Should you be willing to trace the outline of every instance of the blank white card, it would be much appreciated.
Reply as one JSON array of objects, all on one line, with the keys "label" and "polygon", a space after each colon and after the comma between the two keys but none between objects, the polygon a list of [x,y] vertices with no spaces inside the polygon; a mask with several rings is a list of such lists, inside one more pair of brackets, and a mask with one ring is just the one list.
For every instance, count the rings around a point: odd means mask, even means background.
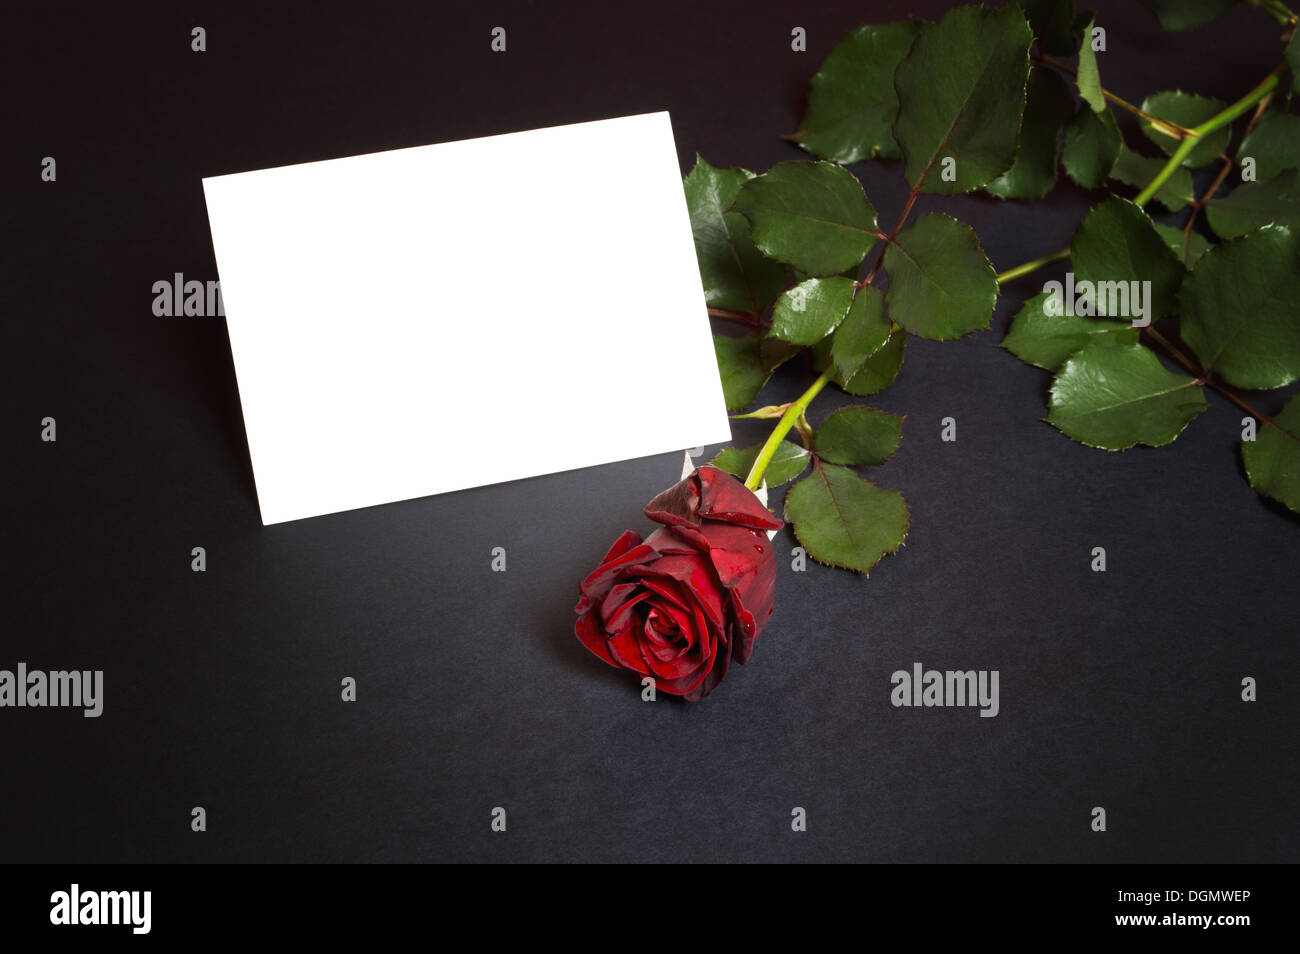
[{"label": "blank white card", "polygon": [[669,117],[661,112],[203,179],[232,352],[263,523],[268,524],[727,441],[730,435]]}]

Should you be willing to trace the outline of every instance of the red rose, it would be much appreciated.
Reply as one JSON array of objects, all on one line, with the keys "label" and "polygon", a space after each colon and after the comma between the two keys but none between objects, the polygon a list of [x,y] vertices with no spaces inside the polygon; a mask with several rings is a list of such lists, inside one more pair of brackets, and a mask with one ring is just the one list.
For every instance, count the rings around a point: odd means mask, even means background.
[{"label": "red rose", "polygon": [[611,665],[654,678],[657,689],[697,702],[723,681],[732,659],[742,664],[749,659],[754,639],[773,613],[776,555],[765,532],[783,525],[738,479],[706,464],[648,503],[643,512],[662,526],[643,541],[634,531],[625,532],[581,585],[576,635],[587,648]]}]

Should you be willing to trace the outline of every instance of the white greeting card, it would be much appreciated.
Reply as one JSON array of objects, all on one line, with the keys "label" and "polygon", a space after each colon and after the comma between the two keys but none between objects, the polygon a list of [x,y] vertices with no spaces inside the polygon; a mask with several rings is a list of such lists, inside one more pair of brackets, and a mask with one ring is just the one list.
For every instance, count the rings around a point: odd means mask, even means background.
[{"label": "white greeting card", "polygon": [[203,179],[232,352],[263,523],[268,524],[727,441],[730,435],[669,117],[659,112]]}]

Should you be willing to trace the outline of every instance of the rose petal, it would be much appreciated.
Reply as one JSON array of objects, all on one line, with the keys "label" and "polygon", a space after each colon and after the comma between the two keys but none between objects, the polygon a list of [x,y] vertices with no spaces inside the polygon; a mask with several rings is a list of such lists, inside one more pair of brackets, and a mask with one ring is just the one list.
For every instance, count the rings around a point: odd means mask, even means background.
[{"label": "rose petal", "polygon": [[617,668],[621,668],[610,653],[607,646],[608,640],[607,635],[596,618],[590,614],[584,614],[578,618],[575,628],[575,632],[578,638],[589,651],[610,665]]},{"label": "rose petal", "polygon": [[638,580],[639,585],[661,597],[664,602],[687,608],[695,603],[688,588],[677,579],[661,575],[642,576]]},{"label": "rose petal", "polygon": [[775,530],[783,527],[783,521],[773,515],[743,483],[733,476],[711,465],[702,465],[697,471],[700,487],[701,499],[697,506],[697,513],[700,518],[720,521],[761,530]]},{"label": "rose petal", "polygon": [[736,630],[733,634],[732,643],[734,657],[739,665],[747,663],[752,654],[753,644],[758,633],[762,627],[752,614],[740,601],[733,592],[732,605],[736,620]]},{"label": "rose petal", "polygon": [[649,519],[667,526],[699,527],[698,509],[701,495],[697,470],[668,489],[655,496],[642,510]]},{"label": "rose petal", "polygon": [[637,637],[638,631],[637,627],[631,627],[611,634],[606,644],[610,654],[617,664],[627,669],[646,675],[651,674],[640,651]]},{"label": "rose petal", "polygon": [[678,678],[664,679],[656,679],[656,689],[671,695],[678,695],[691,698],[690,693],[698,688],[706,679],[716,664],[711,651],[706,658],[700,662],[698,666],[686,672]]},{"label": "rose petal", "polygon": [[623,533],[615,542],[599,564],[606,564],[633,549],[642,542],[640,535],[633,531],[629,530]]},{"label": "rose petal", "polygon": [[771,546],[767,544],[768,553],[762,556],[753,566],[753,572],[739,577],[730,589],[732,597],[747,609],[752,615],[756,625],[754,635],[764,626],[772,614],[775,599],[776,561]]},{"label": "rose petal", "polygon": [[575,611],[581,613],[593,602],[604,597],[613,584],[614,578],[622,568],[651,560],[655,557],[655,549],[642,543],[626,549],[620,548],[629,535],[636,536],[629,531],[622,536],[609,553],[618,553],[615,557],[601,563],[579,586],[581,597]]},{"label": "rose petal", "polygon": [[691,629],[691,624],[695,616],[694,612],[676,607],[657,609],[647,616],[646,629],[649,645],[645,648],[659,663],[669,663],[679,659],[689,651],[693,643],[698,641],[698,637]]},{"label": "rose petal", "polygon": [[699,529],[684,525],[669,527],[662,527],[654,531],[646,539],[646,543],[661,553],[688,553],[698,550],[707,550],[710,545],[708,537]]},{"label": "rose petal", "polygon": [[600,604],[600,616],[604,629],[611,633],[620,631],[628,627],[630,622],[629,617],[638,604],[650,598],[652,594],[636,583],[624,583],[614,587]]},{"label": "rose petal", "polygon": [[702,612],[697,608],[678,617],[687,627],[683,632],[683,647],[670,657],[655,652],[648,631],[640,647],[644,661],[656,679],[658,687],[670,694],[681,695],[691,690],[703,680],[713,665],[723,631],[710,626]]},{"label": "rose petal", "polygon": [[774,548],[763,532],[731,524],[708,524],[705,529],[710,542],[709,556],[721,583],[729,588],[741,585],[758,572],[759,567],[774,562]]},{"label": "rose petal", "polygon": [[[655,678],[658,690],[690,700],[702,699],[723,682],[733,658],[742,664],[751,656],[754,639],[772,613],[776,574],[774,549],[761,532],[784,525],[738,479],[706,464],[652,500],[645,508],[646,516],[662,525],[643,541],[632,531],[621,535],[599,566],[580,585],[578,637],[591,651],[610,664]],[[585,612],[600,603],[599,613]]]},{"label": "rose petal", "polygon": [[730,652],[720,651],[705,678],[683,695],[685,699],[692,702],[699,701],[708,695],[719,685],[723,682],[729,669],[729,662]]},{"label": "rose petal", "polygon": [[691,595],[694,601],[702,607],[710,623],[714,628],[721,629],[724,625],[727,590],[721,586],[711,562],[693,554],[665,556],[650,566],[642,567],[639,572],[648,581],[655,578],[666,578],[678,581]]},{"label": "rose petal", "polygon": [[639,643],[639,648],[648,670],[657,680],[674,678],[680,676],[683,670],[682,653],[669,651],[666,655],[663,651],[665,647],[662,641],[653,631],[653,623],[648,617],[643,628],[644,639]]},{"label": "rose petal", "polygon": [[748,660],[754,639],[771,616],[775,594],[776,565],[774,548],[762,532],[731,525],[708,524],[707,531],[712,544],[709,554],[720,582],[728,588],[729,600],[737,630],[734,653],[741,664]]}]

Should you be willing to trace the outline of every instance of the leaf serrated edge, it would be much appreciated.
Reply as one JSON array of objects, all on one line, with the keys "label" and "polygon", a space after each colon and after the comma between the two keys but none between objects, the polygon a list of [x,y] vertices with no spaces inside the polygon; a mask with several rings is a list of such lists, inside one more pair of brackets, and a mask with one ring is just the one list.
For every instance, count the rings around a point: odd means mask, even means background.
[{"label": "leaf serrated edge", "polygon": [[814,436],[814,446],[810,453],[815,454],[816,448],[815,439],[828,420],[842,411],[852,408],[860,408],[884,416],[894,418],[899,421],[899,433],[898,440],[891,451],[881,463],[877,464],[856,465],[840,464],[833,461],[828,461],[836,466],[852,468],[857,466],[870,467],[884,466],[897,452],[902,443],[903,425],[906,419],[907,414],[895,414],[873,406],[862,404],[849,403],[836,408],[824,417],[818,427]]},{"label": "leaf serrated edge", "polygon": [[[1256,482],[1256,477],[1251,468],[1245,452],[1248,441],[1240,440],[1239,444],[1242,463],[1247,479],[1248,485],[1259,495],[1276,501],[1295,513],[1300,514],[1300,509],[1271,491],[1260,486]],[[1276,423],[1274,418],[1268,418],[1263,420],[1264,425],[1274,427],[1287,437],[1300,444],[1300,434],[1289,430]],[[1293,396],[1288,405],[1293,401],[1300,399]]]},{"label": "leaf serrated edge", "polygon": [[[839,374],[838,367],[832,379],[845,393],[855,397],[869,397],[882,391],[893,384],[901,373],[907,355],[906,344],[907,332],[891,320],[891,334],[881,346],[871,353],[854,374],[845,379]],[[849,390],[852,381],[867,368],[869,363],[884,347],[893,333],[894,328],[903,336],[903,344],[900,355],[898,369],[889,383],[868,394],[860,394]]]},{"label": "leaf serrated edge", "polygon": [[[1189,376],[1181,375],[1188,378],[1189,383],[1157,395],[1151,395],[1134,400],[1147,400],[1191,387],[1195,387],[1201,399],[1199,410],[1184,421],[1166,442],[1156,443],[1138,440],[1120,447],[1113,447],[1089,442],[1068,433],[1048,416],[1040,419],[1071,440],[1084,446],[1116,453],[1142,446],[1155,448],[1168,446],[1174,442],[1193,421],[1208,409],[1204,386]],[[1064,373],[1068,365],[1079,357],[1083,350],[1098,342],[1092,342],[1070,355],[1053,374],[1049,387],[1048,406],[1049,416],[1054,407],[1053,403],[1056,399],[1056,389],[1059,376]],[[1155,355],[1151,349],[1144,348],[1148,353]],[[1145,347],[1135,343],[1130,347]]]},{"label": "leaf serrated edge", "polygon": [[[966,230],[974,240],[975,247],[984,260],[984,266],[994,282],[994,288],[989,306],[989,314],[983,325],[972,328],[953,338],[934,338],[908,330],[902,326],[889,315],[888,306],[888,298],[886,292],[886,317],[906,334],[932,341],[952,341],[959,340],[977,332],[990,330],[996,309],[1000,286],[997,280],[997,272],[983,248],[977,232],[970,224],[942,211],[928,212],[921,216],[899,235],[889,242],[885,251],[892,247],[898,247],[918,271],[923,271],[898,240],[905,233],[912,230],[922,220],[931,216],[949,219]],[[884,266],[882,256],[882,267],[888,277],[888,268]],[[948,297],[953,297],[945,291]]]},{"label": "leaf serrated edge", "polygon": [[[898,544],[890,550],[883,551],[866,569],[859,569],[822,559],[814,554],[812,550],[799,534],[796,522],[792,519],[785,520],[793,534],[808,555],[812,556],[815,561],[825,566],[862,574],[864,578],[869,578],[870,571],[878,565],[884,557],[893,555],[906,545],[906,540],[910,529],[911,517],[910,508],[903,493],[893,488],[885,488],[863,478],[850,468],[844,467],[861,480],[879,490],[887,490],[898,494],[904,505],[905,525]],[[786,491],[787,495],[799,484],[811,478],[811,474],[802,477]]]},{"label": "leaf serrated edge", "polygon": [[[1017,137],[1015,150],[1007,167],[991,177],[985,182],[960,191],[932,193],[948,195],[962,195],[982,189],[990,182],[1005,174],[1014,164],[1019,148],[1020,135],[1027,98],[1028,79],[1033,66],[1030,52],[1035,39],[1033,28],[1024,13],[1020,11],[1022,20],[1029,34],[1029,40],[1024,49],[1025,77],[1020,89],[1020,119],[1017,125]],[[909,186],[920,192],[925,192],[924,185],[945,144],[956,157],[956,151],[952,149],[949,140],[957,121],[964,112],[974,91],[973,86],[957,115],[941,138],[937,149],[924,166],[916,183],[909,182]],[[912,55],[927,30],[922,28],[918,33],[907,53],[896,67],[894,79],[895,93],[899,103],[899,112],[891,126],[891,134],[899,148],[905,179],[909,153],[897,134],[898,119],[902,112],[902,96],[898,84],[898,70]],[[990,10],[980,6],[979,11],[988,14],[996,14],[1005,8]],[[943,19],[961,7],[952,7],[935,24],[941,23]],[[974,86],[978,86],[982,81],[985,72],[983,68]]]}]

